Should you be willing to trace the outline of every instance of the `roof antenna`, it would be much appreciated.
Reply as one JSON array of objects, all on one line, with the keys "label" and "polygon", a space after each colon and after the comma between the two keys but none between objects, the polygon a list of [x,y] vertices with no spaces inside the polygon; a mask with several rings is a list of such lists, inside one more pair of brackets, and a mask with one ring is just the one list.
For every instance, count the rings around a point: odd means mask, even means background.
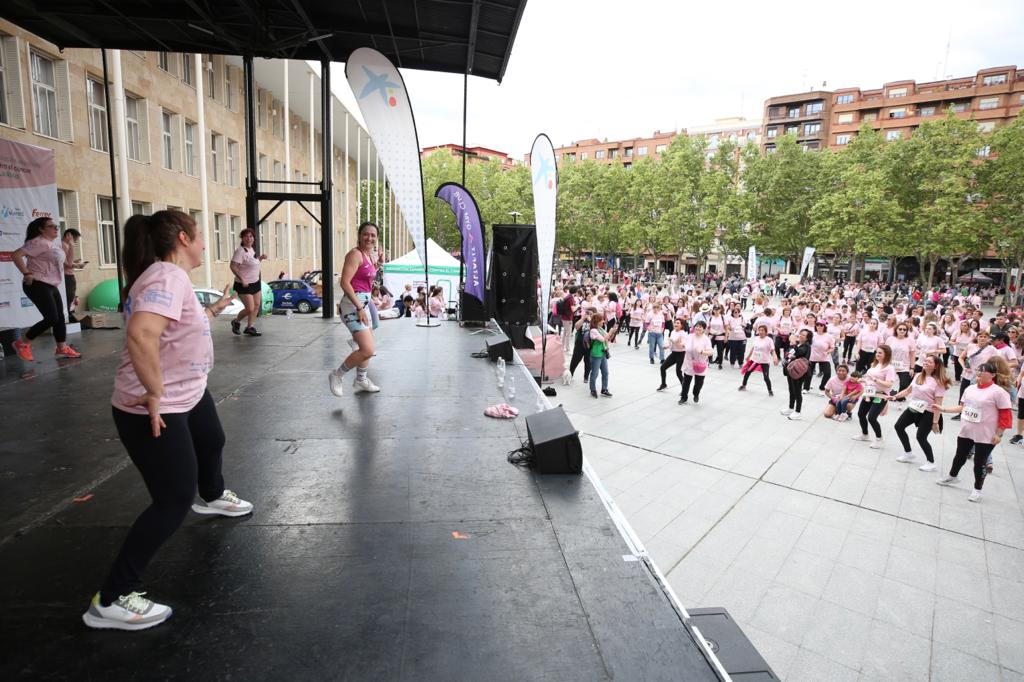
[{"label": "roof antenna", "polygon": [[943,64],[943,70],[944,78],[948,80],[952,78],[952,76],[948,71],[948,62],[951,42],[952,26],[951,24],[948,33],[947,42]]}]

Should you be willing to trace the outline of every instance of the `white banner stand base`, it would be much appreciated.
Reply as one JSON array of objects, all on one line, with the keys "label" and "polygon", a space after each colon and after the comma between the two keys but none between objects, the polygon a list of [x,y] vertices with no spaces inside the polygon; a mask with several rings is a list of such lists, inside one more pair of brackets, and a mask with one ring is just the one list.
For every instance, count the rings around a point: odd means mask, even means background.
[{"label": "white banner stand base", "polygon": [[416,324],[417,327],[436,327],[441,326],[440,321],[435,318],[429,317],[425,318],[421,318]]}]

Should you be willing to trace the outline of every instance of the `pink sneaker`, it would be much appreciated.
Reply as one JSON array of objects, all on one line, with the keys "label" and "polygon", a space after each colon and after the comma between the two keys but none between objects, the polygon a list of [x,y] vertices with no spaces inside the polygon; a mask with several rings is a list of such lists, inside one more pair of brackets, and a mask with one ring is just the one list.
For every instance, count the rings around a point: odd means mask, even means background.
[{"label": "pink sneaker", "polygon": [[30,343],[20,340],[15,340],[13,344],[18,356],[25,361],[31,362],[34,360]]},{"label": "pink sneaker", "polygon": [[67,345],[63,348],[58,348],[55,352],[55,356],[59,358],[61,357],[68,358],[80,358],[81,354],[69,345]]}]

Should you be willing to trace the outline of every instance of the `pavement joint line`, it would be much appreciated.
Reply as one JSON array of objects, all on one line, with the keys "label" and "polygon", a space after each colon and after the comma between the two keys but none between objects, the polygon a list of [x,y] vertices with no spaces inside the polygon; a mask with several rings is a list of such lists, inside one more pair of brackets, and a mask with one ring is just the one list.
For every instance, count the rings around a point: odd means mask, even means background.
[{"label": "pavement joint line", "polygon": [[[1024,550],[1024,548],[1013,545],[901,516],[897,514],[861,506],[855,503],[804,490],[764,479],[763,476],[771,469],[770,465],[761,476],[756,477],[732,471],[672,454],[628,443],[604,436],[583,432],[586,436],[630,447],[650,453],[682,461],[699,466],[745,478],[755,482],[737,500],[715,523],[665,574],[667,575],[693,551],[700,543],[750,491],[758,482],[791,491],[850,506],[856,509],[862,509],[912,523],[976,540],[1011,549]],[[984,525],[984,514],[981,521]]]}]

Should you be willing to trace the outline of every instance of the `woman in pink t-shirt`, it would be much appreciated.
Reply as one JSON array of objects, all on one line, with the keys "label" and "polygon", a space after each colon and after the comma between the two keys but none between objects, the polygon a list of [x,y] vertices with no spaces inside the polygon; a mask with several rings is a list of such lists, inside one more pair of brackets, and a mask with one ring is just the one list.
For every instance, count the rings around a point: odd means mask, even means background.
[{"label": "woman in pink t-shirt", "polygon": [[779,359],[775,349],[775,343],[768,335],[768,327],[764,323],[755,327],[757,336],[752,339],[748,345],[747,357],[742,369],[743,375],[743,380],[738,390],[745,391],[751,373],[757,370],[761,372],[770,397],[774,396],[769,375],[769,368],[772,363],[779,365]]},{"label": "woman in pink t-shirt", "polygon": [[883,446],[881,428],[878,418],[886,405],[885,395],[890,392],[897,379],[895,370],[891,364],[892,352],[888,345],[882,344],[875,351],[875,359],[871,366],[864,375],[864,387],[863,398],[857,411],[862,433],[854,437],[854,440],[869,441],[868,430],[869,423],[875,436],[870,448],[879,449]]},{"label": "woman in pink t-shirt", "polygon": [[[895,334],[887,342],[892,351],[892,364],[897,373],[899,385],[898,390],[902,392],[910,385],[913,374],[912,369],[915,350],[915,341],[908,336],[909,327],[906,322],[899,322],[895,329]],[[902,402],[904,398],[898,399]]]},{"label": "woman in pink t-shirt", "polygon": [[956,412],[962,417],[955,455],[948,475],[940,479],[937,484],[947,486],[959,482],[957,475],[973,451],[974,473],[974,489],[968,499],[973,502],[979,502],[984,481],[987,473],[986,466],[995,447],[1000,443],[1003,432],[1012,426],[1011,402],[1008,383],[1001,385],[994,382],[998,378],[1006,383],[1006,377],[998,377],[994,363],[984,362],[975,367],[978,383],[969,387],[962,396],[959,405],[947,409],[938,404],[934,407],[943,412]]},{"label": "woman in pink t-shirt", "polygon": [[673,330],[668,334],[670,354],[660,366],[661,382],[657,390],[661,391],[667,388],[667,370],[671,367],[675,366],[675,373],[681,386],[683,381],[682,370],[682,365],[685,355],[685,342],[689,334],[683,330],[683,321],[677,318],[673,322]]},{"label": "woman in pink t-shirt", "polygon": [[870,317],[863,326],[857,336],[857,348],[858,352],[857,357],[856,370],[865,373],[875,357],[877,349],[882,342],[881,334],[878,328],[878,320]]},{"label": "woman in pink t-shirt", "polygon": [[[127,293],[124,306],[126,339],[114,380],[112,411],[119,437],[152,497],[152,504],[134,521],[109,574],[82,617],[87,626],[102,629],[140,630],[158,625],[171,616],[171,608],[145,598],[138,589],[143,571],[161,545],[177,530],[189,511],[233,517],[250,514],[254,506],[224,487],[221,463],[225,438],[213,399],[207,388],[207,375],[214,365],[210,321],[232,301],[228,287],[218,302],[204,310],[197,300],[188,273],[201,264],[205,246],[192,218],[178,211],[159,211],[151,216],[135,215],[126,222],[123,255]],[[202,501],[193,503],[197,490]]]},{"label": "woman in pink t-shirt", "polygon": [[831,376],[831,365],[830,361],[836,347],[836,340],[828,332],[828,324],[823,320],[815,323],[813,331],[813,339],[811,344],[810,359],[811,366],[804,378],[804,391],[810,390],[811,379],[815,368],[819,368],[821,376],[819,387],[820,394],[825,396],[825,388]]},{"label": "woman in pink t-shirt", "polygon": [[[378,267],[383,267],[383,254],[377,255],[378,226],[368,221],[361,224],[357,231],[358,244],[346,254],[339,282],[344,294],[338,308],[344,323],[351,334],[356,347],[337,368],[329,373],[329,388],[333,395],[339,397],[343,395],[343,375],[356,367],[356,376],[353,385],[356,392],[376,393],[381,389],[369,379],[367,372],[368,365],[375,352],[373,332],[379,325],[379,320],[371,299],[371,291]],[[416,302],[422,312],[429,306],[424,293]]]},{"label": "woman in pink t-shirt", "polygon": [[249,336],[261,336],[254,325],[262,304],[262,285],[260,273],[261,262],[268,257],[264,254],[256,255],[253,245],[255,241],[255,235],[252,229],[246,228],[240,232],[241,245],[235,250],[229,265],[235,279],[233,287],[244,307],[231,322],[232,332],[237,335],[241,333],[241,321],[247,318],[247,325],[243,332]]},{"label": "woman in pink t-shirt", "polygon": [[78,358],[81,354],[66,343],[65,308],[59,287],[63,280],[65,253],[57,240],[58,226],[50,217],[40,217],[30,222],[26,230],[26,239],[23,245],[11,254],[11,261],[23,276],[22,290],[37,308],[42,318],[26,331],[24,340],[14,340],[14,347],[19,357],[28,363],[34,360],[30,342],[52,327],[56,348],[56,358]]},{"label": "woman in pink t-shirt", "polygon": [[917,355],[915,365],[915,372],[919,372],[923,366],[923,359],[928,355],[933,355],[940,358],[945,352],[945,343],[938,334],[938,326],[936,322],[928,322],[924,327],[924,331],[916,340],[916,347]]},{"label": "woman in pink t-shirt", "polygon": [[952,383],[946,374],[945,367],[935,356],[929,355],[924,359],[921,371],[917,373],[912,383],[892,396],[886,396],[887,400],[905,399],[909,396],[908,409],[901,413],[894,427],[905,453],[896,459],[900,462],[909,463],[914,461],[910,441],[906,431],[909,426],[916,426],[916,438],[928,461],[918,469],[927,472],[936,470],[932,448],[927,440],[931,432],[942,433],[942,413],[934,409],[934,404],[941,404],[947,390]]},{"label": "woman in pink t-shirt", "polygon": [[683,363],[683,377],[679,405],[686,404],[691,383],[693,383],[693,393],[694,403],[699,403],[700,394],[711,357],[714,353],[712,343],[706,332],[707,324],[703,321],[698,321],[693,326],[691,332],[685,340],[685,357]]}]

